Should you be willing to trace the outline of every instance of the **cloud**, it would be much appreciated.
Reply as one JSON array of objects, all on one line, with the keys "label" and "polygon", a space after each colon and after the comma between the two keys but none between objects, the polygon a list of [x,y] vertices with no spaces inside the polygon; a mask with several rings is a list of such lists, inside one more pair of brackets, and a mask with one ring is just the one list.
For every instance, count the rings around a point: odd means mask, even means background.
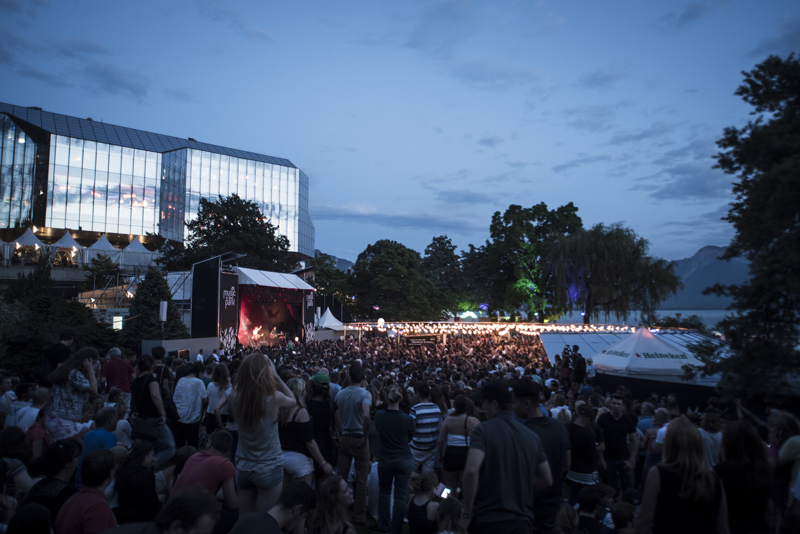
[{"label": "cloud", "polygon": [[559,173],[585,165],[602,161],[607,161],[611,159],[611,156],[606,154],[602,155],[590,156],[584,153],[579,153],[576,158],[565,163],[551,167],[554,172]]},{"label": "cloud", "polygon": [[261,41],[266,42],[271,41],[271,37],[267,31],[261,28],[250,25],[248,19],[230,8],[219,0],[199,0],[198,4],[200,12],[209,18],[214,21],[227,23],[247,37],[251,41]]},{"label": "cloud", "polygon": [[37,8],[48,6],[47,0],[0,0],[0,13],[4,12],[6,13],[19,14],[34,15]]},{"label": "cloud", "polygon": [[451,212],[443,213],[401,212],[391,213],[372,207],[352,207],[336,205],[314,207],[311,211],[313,219],[325,221],[335,220],[357,225],[385,226],[391,228],[407,228],[431,230],[436,232],[441,231],[453,231],[460,232],[482,230],[485,225],[483,221],[478,220],[470,214],[464,215],[455,214]]},{"label": "cloud", "polygon": [[0,42],[0,65],[11,65],[13,62],[13,54],[4,43]]},{"label": "cloud", "polygon": [[542,77],[537,71],[525,66],[489,58],[476,58],[457,63],[450,70],[451,75],[460,81],[479,88],[492,91],[508,89],[517,86],[529,86],[541,81]]},{"label": "cloud", "polygon": [[179,88],[173,87],[163,89],[164,96],[173,101],[182,102],[189,102],[194,100],[194,96],[186,90]]},{"label": "cloud", "polygon": [[591,89],[607,89],[613,86],[618,81],[624,77],[622,73],[601,69],[581,75],[575,85],[580,88]]},{"label": "cloud", "polygon": [[659,23],[664,27],[672,29],[681,29],[688,26],[709,15],[718,7],[728,2],[725,0],[699,0],[684,4],[680,7],[671,11],[660,18]]},{"label": "cloud", "polygon": [[506,165],[514,169],[519,170],[529,166],[531,164],[530,163],[522,161],[517,161],[513,162],[505,162],[505,166]]},{"label": "cloud", "polygon": [[603,105],[595,105],[591,106],[578,106],[567,108],[562,110],[562,114],[570,118],[567,123],[568,126],[578,130],[593,132],[599,132],[607,130],[612,127],[612,120],[615,115],[614,111],[611,106]]},{"label": "cloud", "polygon": [[94,62],[88,64],[83,68],[82,72],[88,81],[92,89],[96,91],[116,95],[128,96],[139,102],[144,101],[147,95],[147,85],[140,74],[121,71],[114,66],[106,63],[98,63]]},{"label": "cloud", "polygon": [[428,9],[419,17],[418,22],[404,43],[405,47],[418,50],[436,59],[447,59],[452,56],[456,45],[464,41],[473,34],[472,28],[474,20],[468,3],[461,0],[449,0],[434,5]]},{"label": "cloud", "polygon": [[67,81],[62,77],[56,74],[46,72],[30,67],[20,67],[15,70],[20,75],[40,81],[55,87],[71,87],[74,85]]},{"label": "cloud", "polygon": [[109,49],[97,42],[87,39],[73,39],[57,42],[52,47],[53,53],[63,58],[76,58],[84,56],[97,55],[105,55],[109,53]]},{"label": "cloud", "polygon": [[670,133],[677,128],[678,124],[673,124],[661,122],[653,123],[650,127],[637,131],[621,132],[613,135],[608,144],[613,145],[621,145],[634,142],[651,139],[656,139],[664,136]]},{"label": "cloud", "polygon": [[496,135],[486,136],[481,138],[477,143],[480,145],[491,148],[496,148],[497,146],[505,141],[505,139],[503,136],[495,134]]},{"label": "cloud", "polygon": [[462,189],[456,189],[452,190],[439,190],[435,192],[434,200],[450,204],[495,204],[499,201],[496,198],[481,192]]},{"label": "cloud", "polygon": [[788,56],[789,53],[800,51],[800,14],[795,14],[782,23],[779,30],[769,37],[759,42],[752,50],[748,52],[747,56],[752,57],[764,57],[772,54],[780,56]]},{"label": "cloud", "polygon": [[734,227],[726,221],[720,219],[727,215],[730,209],[730,204],[725,203],[715,210],[704,213],[698,216],[690,217],[677,221],[669,221],[661,224],[666,230],[659,235],[680,238],[682,245],[691,244],[706,246],[713,244],[723,246],[728,246],[734,234]]}]

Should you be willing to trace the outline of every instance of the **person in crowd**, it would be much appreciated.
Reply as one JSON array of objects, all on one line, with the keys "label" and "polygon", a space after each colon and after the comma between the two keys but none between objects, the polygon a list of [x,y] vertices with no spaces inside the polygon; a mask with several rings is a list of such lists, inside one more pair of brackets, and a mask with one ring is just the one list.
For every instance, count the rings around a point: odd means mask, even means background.
[{"label": "person in crowd", "polygon": [[413,473],[409,487],[410,493],[407,510],[409,529],[409,534],[436,534],[437,530],[436,516],[439,504],[434,498],[434,493],[439,483],[437,476],[431,472],[424,472],[420,473]]},{"label": "person in crowd", "polygon": [[224,408],[225,412],[220,414],[219,420],[214,412],[214,408],[218,403],[221,395],[225,395],[231,388],[230,374],[227,365],[216,365],[213,370],[212,379],[209,383],[206,388],[208,399],[207,406],[208,410],[205,419],[205,424],[206,434],[209,436],[219,428],[224,428],[227,421],[227,408]]},{"label": "person in crowd", "polygon": [[561,530],[562,534],[580,534],[578,530],[580,522],[579,512],[572,505],[563,504],[558,515],[559,526]]},{"label": "person in crowd", "polygon": [[724,488],[719,478],[707,466],[705,459],[705,445],[699,432],[687,418],[677,418],[670,423],[664,445],[664,462],[658,465],[648,473],[640,513],[635,526],[636,534],[680,533],[685,534],[729,533],[727,507]]},{"label": "person in crowd", "polygon": [[455,497],[451,495],[439,502],[436,515],[437,529],[437,534],[465,534],[460,525],[461,515],[463,508],[462,503]]},{"label": "person in crowd", "polygon": [[[397,384],[392,384],[386,394],[387,408],[376,412],[375,426],[378,431],[380,446],[378,466],[379,490],[379,502],[378,507],[379,517],[378,530],[395,534],[399,534],[402,529],[406,503],[406,495],[413,466],[413,459],[409,443],[413,439],[415,424],[412,417],[400,411],[399,404],[403,397],[401,389]],[[394,502],[391,506],[392,488],[394,488]]]},{"label": "person in crowd", "polygon": [[31,425],[25,433],[25,439],[31,451],[31,461],[35,461],[42,456],[52,441],[52,439],[45,429],[45,420],[47,412],[45,408],[41,408],[37,413],[37,417],[33,425]]},{"label": "person in crowd", "polygon": [[198,363],[203,364],[205,360],[205,358],[204,349],[200,349],[199,352],[195,358],[195,362]]},{"label": "person in crowd", "polygon": [[152,443],[145,441],[139,441],[135,445],[125,461],[117,471],[114,483],[118,498],[119,506],[115,511],[119,524],[147,521],[153,520],[161,508],[161,503],[157,495],[155,475],[153,469],[156,463],[156,456],[155,449]]},{"label": "person in crowd", "polygon": [[105,534],[212,534],[217,520],[217,513],[214,504],[213,495],[201,488],[187,488],[180,496],[168,501],[152,522],[121,525],[106,532]]},{"label": "person in crowd", "polygon": [[25,503],[35,503],[45,506],[49,511],[53,525],[63,504],[79,490],[70,482],[76,469],[81,453],[81,445],[77,440],[68,439],[54,442],[47,450],[38,464],[38,472],[45,477],[35,484],[28,493]]},{"label": "person in crowd", "polygon": [[619,502],[613,504],[610,509],[612,520],[614,524],[613,533],[618,534],[624,531],[633,531],[633,524],[636,514],[636,508],[633,504],[625,502]]},{"label": "person in crowd", "polygon": [[117,413],[114,408],[108,407],[100,410],[95,418],[95,428],[87,433],[84,437],[83,442],[83,450],[77,468],[75,481],[78,488],[82,487],[81,468],[82,462],[88,455],[96,450],[103,449],[109,450],[117,445],[117,439],[113,432],[116,430],[117,422]]},{"label": "person in crowd", "polygon": [[770,471],[768,465],[767,453],[757,431],[751,423],[746,420],[737,420],[727,424],[722,438],[722,454],[723,460],[714,466],[714,470],[722,481],[727,500],[728,522],[732,534],[767,534],[770,530],[765,520],[770,493]]},{"label": "person in crowd", "polygon": [[14,400],[12,394],[13,385],[10,377],[0,375],[0,428],[4,427],[7,419],[12,411],[12,405]]},{"label": "person in crowd", "polygon": [[31,453],[25,438],[25,434],[20,428],[13,426],[0,430],[0,454],[3,462],[7,467],[7,479],[5,487],[5,494],[19,500],[27,494],[35,483],[28,471],[27,464],[30,460]]},{"label": "person in crowd", "polygon": [[49,389],[42,387],[36,387],[31,396],[31,401],[30,405],[21,408],[16,414],[13,425],[19,427],[25,432],[34,424],[38,417],[39,411],[45,407],[49,402],[50,394]]},{"label": "person in crowd", "polygon": [[123,358],[121,350],[115,347],[108,351],[107,356],[109,359],[102,369],[100,376],[100,385],[107,389],[116,388],[122,392],[121,397],[122,402],[130,406],[131,390],[131,384],[136,377],[135,370],[127,358]]},{"label": "person in crowd", "polygon": [[663,449],[662,445],[656,443],[656,438],[659,430],[669,423],[669,413],[667,409],[663,408],[659,408],[655,410],[652,427],[647,429],[643,440],[642,447],[645,451],[645,459],[642,472],[642,480],[646,481],[650,469],[662,461]]},{"label": "person in crowd", "polygon": [[605,442],[604,458],[606,463],[606,482],[620,491],[633,486],[634,482],[634,473],[638,452],[638,437],[634,422],[625,411],[624,397],[618,393],[612,396],[610,413],[599,416],[596,423],[603,431]]},{"label": "person in crowd", "polygon": [[575,505],[581,489],[599,484],[599,467],[600,451],[605,445],[602,431],[593,424],[593,410],[587,403],[581,403],[576,407],[577,415],[576,420],[566,425],[570,442],[570,464],[568,468],[566,478],[569,488],[569,505]]},{"label": "person in crowd", "polygon": [[550,414],[552,418],[556,418],[561,411],[565,411],[568,419],[571,420],[572,416],[568,406],[566,406],[566,400],[563,394],[557,394],[553,400],[553,405],[550,409]]},{"label": "person in crowd", "polygon": [[444,419],[437,443],[437,456],[442,464],[442,480],[444,484],[454,490],[459,487],[469,449],[469,441],[471,433],[480,422],[476,415],[474,403],[464,395],[457,395],[454,400],[454,410],[452,414]]},{"label": "person in crowd", "polygon": [[308,513],[315,508],[317,501],[316,493],[309,485],[301,482],[293,482],[285,486],[276,505],[264,513],[255,513],[244,516],[239,520],[231,531],[231,534],[268,534],[301,533],[305,532],[305,522]]},{"label": "person in crowd", "polygon": [[111,452],[104,449],[95,451],[84,459],[82,466],[83,487],[76,493],[67,499],[61,507],[55,522],[55,534],[99,534],[118,525],[116,519],[104,496],[104,492],[113,479],[114,475],[114,458]]},{"label": "person in crowd", "polygon": [[366,520],[367,480],[370,468],[370,453],[368,440],[371,416],[372,396],[360,385],[364,379],[364,370],[360,364],[352,364],[349,370],[350,385],[339,392],[336,397],[341,420],[342,434],[340,441],[340,445],[337,469],[339,473],[349,473],[351,464],[355,462],[356,477],[354,488],[356,496],[353,511],[353,522],[358,525],[363,525]]},{"label": "person in crowd", "polygon": [[[337,475],[328,478],[321,486],[318,491],[316,508],[312,510],[308,517],[306,526],[308,534],[356,534],[356,530],[348,519],[348,507],[354,504],[353,494],[344,479]],[[343,392],[348,388],[344,388],[339,394]]]},{"label": "person in crowd", "polygon": [[517,417],[525,421],[524,425],[538,435],[549,464],[552,478],[554,483],[534,495],[533,516],[534,532],[545,534],[558,534],[559,529],[557,516],[563,501],[562,494],[563,474],[569,470],[571,461],[569,433],[564,423],[556,419],[546,417],[542,412],[540,406],[542,391],[539,385],[530,380],[524,379],[517,381],[514,387],[514,410]]},{"label": "person in crowd", "polygon": [[177,448],[188,445],[199,448],[200,430],[200,422],[202,421],[208,405],[208,396],[205,384],[199,377],[203,375],[203,364],[196,362],[185,366],[191,368],[185,376],[177,381],[173,397],[179,414],[179,420],[175,422],[175,439]]},{"label": "person in crowd", "polygon": [[293,407],[279,409],[279,436],[284,458],[284,472],[293,480],[299,480],[311,485],[314,477],[314,460],[321,465],[326,475],[332,473],[333,467],[324,459],[314,438],[313,426],[304,401],[306,386],[305,380],[298,378],[293,378],[288,381],[287,386],[291,391],[296,403]]},{"label": "person in crowd", "polygon": [[42,505],[31,503],[24,505],[17,509],[13,516],[8,523],[5,534],[52,534],[52,524],[50,511]]},{"label": "person in crowd", "polygon": [[168,400],[172,398],[172,393],[174,390],[174,376],[170,368],[166,363],[166,349],[163,347],[153,347],[151,351],[151,355],[155,361],[154,372],[153,374],[162,390],[162,400]]},{"label": "person in crowd", "polygon": [[114,408],[117,414],[117,425],[113,433],[117,440],[117,444],[122,446],[129,450],[131,449],[133,445],[132,428],[130,422],[126,419],[128,408],[125,403],[121,402],[115,405]]},{"label": "person in crowd", "polygon": [[415,434],[411,444],[411,449],[414,460],[414,472],[433,472],[439,434],[442,422],[441,408],[430,400],[430,388],[426,382],[419,382],[415,390],[420,402],[411,407],[410,416],[415,420]]},{"label": "person in crowd", "polygon": [[591,384],[591,379],[585,376],[583,386],[579,389],[578,393],[586,398],[590,397],[593,393],[593,388]]},{"label": "person in crowd", "polygon": [[75,352],[67,360],[52,371],[47,378],[52,385],[50,402],[48,406],[45,422],[46,430],[55,439],[65,439],[78,435],[84,427],[81,422],[83,414],[84,393],[97,394],[97,382],[92,367],[92,358],[98,354],[96,350],[88,346]]},{"label": "person in crowd", "polygon": [[705,445],[705,456],[708,467],[711,469],[720,461],[720,453],[723,436],[722,431],[721,414],[720,410],[709,406],[705,411],[698,430],[703,438]]},{"label": "person in crowd", "polygon": [[236,473],[236,469],[229,459],[229,455],[232,442],[231,434],[223,429],[218,429],[210,436],[206,450],[195,453],[186,462],[175,481],[170,498],[174,498],[187,487],[199,485],[215,495],[221,491],[223,499],[223,505],[226,510],[238,510],[239,506],[234,480]]},{"label": "person in crowd", "polygon": [[[337,452],[334,445],[334,435],[338,436],[338,429],[336,425],[336,412],[338,408],[331,398],[330,391],[330,376],[324,372],[318,372],[311,377],[309,382],[310,390],[310,395],[306,402],[306,408],[313,423],[314,437],[324,461],[332,465],[337,461]],[[319,462],[315,462],[316,483],[320,484],[327,475]]]},{"label": "person in crowd", "polygon": [[158,425],[158,434],[155,443],[157,465],[164,465],[174,456],[176,449],[175,441],[172,433],[166,423],[166,414],[159,385],[153,375],[155,361],[152,356],[145,354],[138,360],[137,365],[141,375],[135,379],[131,387],[134,410],[132,410],[136,417],[150,421],[156,421]]},{"label": "person in crowd", "polygon": [[15,387],[15,394],[16,398],[11,402],[9,411],[3,427],[5,428],[9,426],[17,426],[17,420],[23,410],[30,408],[33,394],[37,387],[36,383],[22,383]]},{"label": "person in crowd", "polygon": [[580,490],[578,497],[578,510],[579,514],[578,523],[578,532],[589,534],[611,534],[611,531],[602,522],[597,519],[596,514],[601,498],[600,492],[594,487],[586,487]]},{"label": "person in crowd", "polygon": [[276,373],[274,364],[270,359],[259,353],[255,353],[244,359],[237,375],[236,386],[224,400],[230,405],[229,414],[235,418],[238,426],[238,445],[236,453],[236,483],[239,490],[240,514],[269,511],[276,503],[283,487],[283,456],[278,435],[278,413],[281,408],[292,408],[295,404],[294,395]]},{"label": "person in crowd", "polygon": [[50,387],[49,374],[59,366],[64,363],[69,359],[71,352],[70,348],[77,336],[75,331],[69,328],[61,331],[59,337],[59,341],[48,349],[42,361],[35,371],[37,382],[46,387]]},{"label": "person in crowd", "polygon": [[534,492],[551,486],[553,481],[549,465],[539,437],[515,419],[512,411],[512,397],[508,383],[503,380],[492,380],[481,389],[481,401],[487,420],[478,425],[472,433],[469,452],[462,482],[464,508],[462,526],[473,534],[500,532],[507,534],[527,533],[532,528],[533,516]]}]

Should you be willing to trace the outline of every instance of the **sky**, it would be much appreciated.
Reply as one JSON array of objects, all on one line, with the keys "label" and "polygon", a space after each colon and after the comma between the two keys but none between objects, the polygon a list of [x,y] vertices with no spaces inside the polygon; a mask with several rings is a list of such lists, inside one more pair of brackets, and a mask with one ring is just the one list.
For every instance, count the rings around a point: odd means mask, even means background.
[{"label": "sky", "polygon": [[289,2],[195,0],[116,2],[104,1],[0,0],[0,101],[156,132],[288,159],[310,176],[310,213],[316,228],[316,249],[352,261],[370,244],[382,239],[395,240],[422,253],[435,236],[447,235],[461,249],[486,242],[492,214],[515,203],[527,207],[543,202],[551,209],[573,201],[586,226],[621,222],[649,241],[652,254],[672,260],[688,257],[705,245],[726,246],[734,232],[721,218],[728,212],[733,177],[713,169],[716,144],[726,126],[742,127],[750,118],[751,108],[733,94],[747,71],[772,54],[784,57],[800,48],[800,4],[794,0],[702,0],[686,2],[501,0]]}]

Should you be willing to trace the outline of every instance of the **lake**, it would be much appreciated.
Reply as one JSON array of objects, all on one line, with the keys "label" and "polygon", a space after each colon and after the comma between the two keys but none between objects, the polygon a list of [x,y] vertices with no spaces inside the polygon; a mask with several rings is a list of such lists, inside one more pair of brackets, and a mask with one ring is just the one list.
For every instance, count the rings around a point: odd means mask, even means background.
[{"label": "lake", "polygon": [[[695,315],[699,316],[707,327],[712,328],[728,314],[733,312],[726,310],[659,310],[655,313],[661,317],[670,316],[674,316],[678,313],[682,314],[681,319],[684,320],[690,316]],[[602,318],[596,321],[601,324],[625,324],[632,325],[639,324],[640,312],[633,312],[628,317],[628,321],[617,321],[614,317],[610,317],[607,321]],[[568,324],[583,324],[583,318],[579,312],[574,312],[559,319],[557,323]]]}]

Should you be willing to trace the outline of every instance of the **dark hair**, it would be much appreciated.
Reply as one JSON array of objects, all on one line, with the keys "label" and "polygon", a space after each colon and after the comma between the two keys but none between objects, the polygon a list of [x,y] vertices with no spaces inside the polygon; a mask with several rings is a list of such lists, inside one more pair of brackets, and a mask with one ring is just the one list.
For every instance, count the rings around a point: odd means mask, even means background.
[{"label": "dark hair", "polygon": [[98,449],[88,454],[82,461],[81,470],[83,485],[90,488],[96,488],[105,482],[113,472],[115,465],[114,457],[110,450],[102,449]]},{"label": "dark hair", "polygon": [[36,471],[43,474],[48,477],[54,476],[64,468],[77,457],[79,457],[82,451],[82,445],[77,440],[71,439],[63,439],[51,443],[46,449],[36,466]]},{"label": "dark hair", "polygon": [[37,383],[22,383],[16,387],[15,392],[18,397],[21,395],[26,395],[31,394],[33,390],[37,389]]},{"label": "dark hair", "polygon": [[364,370],[362,366],[358,364],[354,364],[350,366],[349,372],[349,376],[351,380],[351,385],[359,385],[364,379]]},{"label": "dark hair", "polygon": [[94,421],[97,428],[102,427],[111,422],[114,418],[118,418],[117,410],[113,407],[104,407],[97,412],[94,417]]},{"label": "dark hair", "polygon": [[155,363],[154,359],[151,355],[147,354],[143,354],[138,360],[137,366],[139,371],[142,372],[147,371],[153,367]]},{"label": "dark hair", "polygon": [[84,361],[91,358],[100,357],[96,349],[89,347],[84,347],[74,353],[61,365],[51,372],[48,376],[48,381],[54,384],[62,384],[66,382],[72,370],[78,370],[82,373],[81,367]]},{"label": "dark hair", "polygon": [[283,488],[283,490],[278,501],[278,505],[285,509],[291,509],[298,505],[302,506],[303,513],[315,508],[317,499],[315,491],[307,484],[303,482],[294,481]]},{"label": "dark hair", "polygon": [[230,376],[228,368],[223,363],[214,367],[212,378],[212,382],[221,389],[226,389],[230,382]]},{"label": "dark hair", "polygon": [[174,457],[175,471],[174,469],[173,480],[177,480],[178,475],[181,473],[185,465],[189,458],[197,452],[196,448],[192,446],[187,445],[178,449]]},{"label": "dark hair", "polygon": [[119,488],[130,485],[133,475],[138,471],[143,468],[143,459],[155,448],[153,443],[149,441],[140,441],[135,443],[130,453],[125,461],[118,469],[115,478],[115,487]]},{"label": "dark hair", "polygon": [[745,420],[737,420],[728,424],[724,431],[722,441],[722,449],[725,459],[744,468],[747,474],[747,480],[748,486],[762,488],[770,487],[770,471],[768,467],[768,461],[766,452],[756,429],[752,424]]},{"label": "dark hair", "polygon": [[430,394],[430,388],[426,382],[421,381],[416,384],[416,388],[415,390],[418,395],[422,398],[429,398]]},{"label": "dark hair", "polygon": [[615,393],[611,395],[612,400],[616,400],[624,402],[625,399],[623,395],[618,393]]},{"label": "dark hair", "polygon": [[51,534],[51,515],[49,509],[40,504],[34,503],[28,503],[17,509],[8,524],[6,534]]},{"label": "dark hair", "polygon": [[160,361],[164,359],[166,353],[166,349],[164,347],[160,346],[156,346],[151,349],[151,354],[154,359]]},{"label": "dark hair", "polygon": [[463,394],[460,394],[455,397],[454,403],[455,415],[465,414],[471,417],[475,417],[475,406],[473,402]]},{"label": "dark hair", "polygon": [[224,429],[220,428],[213,432],[210,438],[211,447],[215,450],[226,455],[229,453],[233,439],[230,433]]},{"label": "dark hair", "polygon": [[3,429],[0,433],[0,455],[4,458],[11,458],[19,460],[26,463],[30,460],[31,452],[26,440],[24,431],[19,427],[13,425]]},{"label": "dark hair", "polygon": [[59,340],[62,341],[74,340],[75,339],[77,335],[75,331],[72,329],[68,328],[61,331]]},{"label": "dark hair", "polygon": [[599,492],[594,487],[584,487],[579,491],[578,498],[579,510],[584,513],[593,514],[596,510],[597,506],[601,500]]},{"label": "dark hair", "polygon": [[191,364],[192,368],[191,373],[196,375],[199,377],[203,375],[205,371],[205,367],[203,363],[197,361]]},{"label": "dark hair", "polygon": [[154,520],[159,532],[166,532],[176,520],[180,523],[184,531],[190,531],[203,516],[210,516],[215,519],[217,515],[215,501],[211,493],[199,487],[193,486],[185,489],[167,501]]},{"label": "dark hair", "polygon": [[629,524],[634,520],[636,508],[634,505],[626,502],[619,502],[611,505],[610,510],[613,522],[616,529],[620,529],[627,528]]}]

